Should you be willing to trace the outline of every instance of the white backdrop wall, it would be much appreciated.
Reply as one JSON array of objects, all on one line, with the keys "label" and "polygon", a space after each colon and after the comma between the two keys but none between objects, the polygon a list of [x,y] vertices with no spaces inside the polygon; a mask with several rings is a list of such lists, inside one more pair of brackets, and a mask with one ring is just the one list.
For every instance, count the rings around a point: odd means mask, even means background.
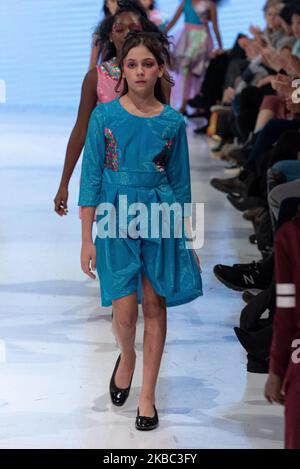
[{"label": "white backdrop wall", "polygon": [[[94,28],[101,16],[102,1],[96,0],[0,0],[0,80],[4,80],[6,87],[6,106],[12,105],[47,106],[77,106],[80,94],[81,83],[88,66],[91,42],[91,35]],[[225,47],[231,47],[238,32],[246,32],[250,23],[263,25],[262,7],[265,0],[224,0],[219,9],[219,23]],[[179,4],[179,0],[158,0],[158,4],[161,10],[171,17]],[[176,28],[182,27],[182,20]]]}]

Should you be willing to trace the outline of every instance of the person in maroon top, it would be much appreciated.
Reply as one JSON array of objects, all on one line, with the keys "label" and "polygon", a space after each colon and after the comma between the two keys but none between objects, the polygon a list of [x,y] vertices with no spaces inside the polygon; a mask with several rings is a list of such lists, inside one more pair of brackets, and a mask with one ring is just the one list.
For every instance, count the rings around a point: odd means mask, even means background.
[{"label": "person in maroon top", "polygon": [[271,403],[276,402],[285,406],[285,449],[300,449],[300,205],[296,216],[293,220],[284,224],[277,232],[275,243],[275,253],[276,297],[276,312],[273,327],[273,337],[270,358],[269,376],[265,386],[265,397]]}]

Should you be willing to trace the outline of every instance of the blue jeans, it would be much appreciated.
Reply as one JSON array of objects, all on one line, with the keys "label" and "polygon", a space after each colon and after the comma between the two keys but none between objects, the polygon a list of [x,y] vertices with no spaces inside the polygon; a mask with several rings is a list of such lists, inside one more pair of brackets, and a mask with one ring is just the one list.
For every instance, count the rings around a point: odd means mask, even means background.
[{"label": "blue jeans", "polygon": [[263,129],[258,133],[255,143],[245,166],[246,171],[255,171],[257,161],[259,160],[260,155],[271,149],[273,145],[284,132],[290,130],[298,130],[300,127],[300,121],[297,119],[290,120],[278,119],[273,119],[267,123]]},{"label": "blue jeans", "polygon": [[272,172],[278,172],[282,173],[285,178],[286,182],[290,182],[300,178],[300,160],[287,160],[283,161],[280,161],[273,165],[272,168]]}]

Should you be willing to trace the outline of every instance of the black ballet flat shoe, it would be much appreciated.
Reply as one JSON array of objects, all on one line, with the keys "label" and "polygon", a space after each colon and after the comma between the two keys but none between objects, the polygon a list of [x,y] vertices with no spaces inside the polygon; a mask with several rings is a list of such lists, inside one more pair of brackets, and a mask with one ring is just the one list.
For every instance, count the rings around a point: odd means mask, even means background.
[{"label": "black ballet flat shoe", "polygon": [[137,415],[135,425],[136,429],[142,431],[148,431],[153,430],[158,427],[159,423],[159,421],[157,411],[155,405],[154,406],[154,411],[155,413],[153,417],[140,416],[139,413],[139,407],[137,410]]},{"label": "black ballet flat shoe", "polygon": [[124,405],[129,395],[133,374],[132,375],[128,388],[124,389],[118,388],[115,383],[115,376],[120,362],[121,356],[122,355],[119,355],[111,378],[110,385],[110,394],[111,400],[113,405],[120,407]]}]

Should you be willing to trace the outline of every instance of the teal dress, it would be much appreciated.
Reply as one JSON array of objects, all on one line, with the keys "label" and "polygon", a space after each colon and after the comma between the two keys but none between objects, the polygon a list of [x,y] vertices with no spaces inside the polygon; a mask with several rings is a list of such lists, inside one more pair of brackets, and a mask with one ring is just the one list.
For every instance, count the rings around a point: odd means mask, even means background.
[{"label": "teal dress", "polygon": [[[179,209],[191,202],[190,173],[187,141],[184,120],[178,112],[166,105],[160,114],[150,118],[136,116],[125,110],[118,99],[110,102],[101,104],[94,109],[90,119],[83,157],[79,201],[79,206],[96,206],[97,235],[95,241],[97,270],[100,281],[102,306],[111,306],[112,300],[121,298],[140,290],[141,274],[146,275],[158,295],[165,297],[167,307],[186,303],[202,295],[202,283],[201,276],[192,251],[187,248],[185,237],[176,235],[178,224],[178,217],[169,216],[169,232],[163,233],[161,213],[165,210],[160,211],[160,218],[153,217],[153,207],[169,207],[176,202]],[[183,218],[178,211],[180,222],[183,226]]]}]

